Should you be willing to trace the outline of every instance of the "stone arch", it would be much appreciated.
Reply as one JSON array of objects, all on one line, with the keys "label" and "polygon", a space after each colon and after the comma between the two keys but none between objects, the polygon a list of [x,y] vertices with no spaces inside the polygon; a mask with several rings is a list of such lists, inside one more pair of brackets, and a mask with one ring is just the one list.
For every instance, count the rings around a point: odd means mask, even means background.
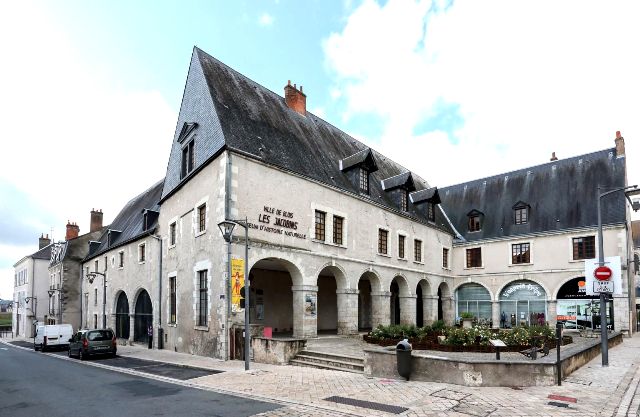
[{"label": "stone arch", "polygon": [[[522,325],[543,324],[547,322],[550,314],[555,320],[556,310],[549,311],[549,302],[551,295],[548,289],[542,284],[533,280],[520,278],[518,277],[502,284],[496,293],[496,297],[498,301],[501,318],[501,323],[504,315],[505,326],[511,327]],[[541,288],[545,295],[537,294],[537,290],[533,290],[526,287],[514,287],[507,295],[503,295],[506,289],[514,283],[531,284]]]},{"label": "stone arch", "polygon": [[561,288],[568,282],[577,278],[581,278],[581,277],[586,279],[585,274],[578,274],[574,276],[572,276],[561,281],[560,281],[554,290],[552,297],[553,301],[558,299],[558,294]]},{"label": "stone arch", "polygon": [[151,298],[148,291],[143,288],[139,288],[136,292],[134,307],[134,341],[138,342],[147,343],[149,338],[148,329],[153,326],[153,306]]},{"label": "stone arch", "polygon": [[358,293],[357,310],[357,328],[363,330],[367,330],[384,323],[380,321],[379,314],[379,298],[384,297],[381,285],[381,279],[378,273],[372,268],[368,268],[361,273],[358,279],[357,288]]},{"label": "stone arch", "polygon": [[449,285],[446,281],[442,281],[438,284],[437,291],[437,314],[436,316],[437,320],[442,320],[446,322],[444,323],[450,324],[454,323],[452,300],[452,294]]},{"label": "stone arch", "polygon": [[382,285],[382,279],[380,273],[378,273],[376,269],[370,267],[361,271],[359,275],[359,280],[363,279],[363,277],[368,280],[371,284],[371,292],[377,292],[384,291]]},{"label": "stone arch", "polygon": [[[349,309],[339,307],[340,302],[345,300],[343,294],[348,293],[348,282],[343,268],[334,262],[328,262],[319,269],[316,275],[317,297],[317,331],[332,333],[344,332],[346,317],[339,317],[347,315]],[[355,329],[356,334],[358,329]]]},{"label": "stone arch", "polygon": [[344,289],[349,288],[349,282],[347,278],[347,274],[344,268],[340,265],[334,262],[327,262],[318,269],[315,275],[317,278],[324,272],[329,272],[333,275],[336,282],[336,287],[339,289]]},{"label": "stone arch", "polygon": [[395,274],[389,285],[390,298],[389,302],[390,320],[391,324],[415,324],[415,318],[416,300],[414,295],[412,295],[406,278],[403,274]]},{"label": "stone arch", "polygon": [[115,313],[115,330],[117,338],[126,339],[128,340],[130,336],[130,314],[129,301],[125,291],[123,290],[116,291],[115,304],[113,310]]},{"label": "stone arch", "polygon": [[458,284],[453,287],[452,294],[455,294],[458,289],[463,286],[469,284],[476,284],[480,285],[485,288],[488,292],[490,296],[492,301],[496,301],[498,299],[497,295],[493,293],[489,287],[485,284],[481,282],[473,280],[471,281],[466,281]]},{"label": "stone arch", "polygon": [[300,268],[292,261],[279,256],[278,257],[272,256],[266,256],[258,259],[249,265],[249,271],[257,267],[265,267],[265,264],[279,264],[289,273],[293,286],[304,284],[302,273]]},{"label": "stone arch", "polygon": [[423,278],[418,281],[415,292],[416,294],[416,324],[418,327],[422,327],[426,324],[431,322],[431,318],[429,312],[431,305],[431,285],[426,278]]},{"label": "stone arch", "polygon": [[495,300],[499,300],[501,294],[506,287],[512,283],[518,281],[528,281],[540,285],[544,289],[547,301],[549,301],[552,293],[549,291],[548,287],[541,283],[528,278],[524,278],[516,277],[505,282],[499,287],[495,293]]}]

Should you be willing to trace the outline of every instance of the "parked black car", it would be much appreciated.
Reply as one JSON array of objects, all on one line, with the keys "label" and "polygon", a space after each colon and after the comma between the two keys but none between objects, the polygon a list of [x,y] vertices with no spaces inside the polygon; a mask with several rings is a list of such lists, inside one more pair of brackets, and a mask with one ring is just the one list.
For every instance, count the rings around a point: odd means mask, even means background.
[{"label": "parked black car", "polygon": [[114,332],[110,329],[104,329],[88,330],[84,329],[77,332],[69,341],[69,349],[68,353],[69,357],[76,356],[82,361],[94,355],[105,355],[109,357],[115,357],[117,352],[117,345]]}]

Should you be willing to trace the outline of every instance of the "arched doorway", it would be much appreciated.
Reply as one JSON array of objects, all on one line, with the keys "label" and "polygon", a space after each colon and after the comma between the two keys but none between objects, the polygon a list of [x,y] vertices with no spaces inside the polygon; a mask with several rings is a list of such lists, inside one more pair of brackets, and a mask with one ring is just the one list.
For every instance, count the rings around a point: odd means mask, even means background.
[{"label": "arched doorway", "polygon": [[152,327],[153,319],[152,304],[149,295],[146,290],[142,290],[137,298],[135,307],[134,330],[134,341],[137,342],[148,343],[149,336],[148,335],[148,330],[151,325]]},{"label": "arched doorway", "polygon": [[129,339],[130,331],[129,305],[127,295],[121,291],[117,299],[116,312],[116,338]]},{"label": "arched doorway", "polygon": [[437,293],[438,297],[437,312],[437,316],[438,320],[442,320],[449,324],[453,323],[453,318],[450,313],[451,307],[451,293],[448,285],[444,281],[439,285]]},{"label": "arched doorway", "polygon": [[[336,266],[326,266],[320,272],[317,281],[318,292],[317,295],[317,328],[318,334],[334,334],[341,333],[343,334],[356,333],[355,323],[355,319],[349,311],[349,295],[343,291],[346,286],[346,279],[341,269]],[[341,303],[342,311],[338,309],[338,303]]]},{"label": "arched doorway", "polygon": [[380,285],[378,277],[373,272],[365,272],[360,278],[358,282],[358,329],[362,331],[367,331],[372,329],[373,325],[373,304],[372,293],[380,290]]},{"label": "arched doorway", "polygon": [[506,327],[513,327],[523,325],[534,325],[539,324],[543,325],[547,322],[546,301],[546,291],[542,286],[532,281],[526,280],[519,280],[508,283],[499,294],[501,316],[504,315],[506,319]]},{"label": "arched doorway", "polygon": [[418,284],[416,288],[416,327],[423,327],[433,319],[433,317],[429,315],[429,310],[431,307],[431,300],[429,300],[426,306],[424,300],[430,293],[429,284],[427,280],[423,279]]},{"label": "arched doorway", "polygon": [[412,324],[415,318],[412,310],[415,308],[410,304],[413,299],[410,300],[410,296],[407,283],[404,277],[400,276],[396,276],[392,281],[389,288],[391,294],[390,299],[390,320],[391,324]]},{"label": "arched doorway", "polygon": [[468,283],[462,285],[456,289],[455,294],[456,305],[455,316],[460,317],[463,312],[468,312],[478,319],[479,324],[490,325],[492,318],[492,307],[491,296],[488,290],[483,286],[477,283]]}]

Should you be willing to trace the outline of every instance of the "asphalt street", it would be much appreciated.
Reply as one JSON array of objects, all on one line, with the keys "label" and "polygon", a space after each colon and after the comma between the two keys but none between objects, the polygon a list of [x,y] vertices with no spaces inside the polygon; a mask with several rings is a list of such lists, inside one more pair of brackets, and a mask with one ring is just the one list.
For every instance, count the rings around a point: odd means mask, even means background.
[{"label": "asphalt street", "polygon": [[[0,345],[0,416],[24,417],[55,416],[211,416],[248,416],[280,408],[278,404],[269,403],[201,390],[180,385],[121,373],[88,365],[77,360],[63,360],[33,351],[27,351],[6,345]],[[175,366],[137,359],[115,358],[111,359],[95,359],[95,361],[109,366],[119,363],[121,367],[183,380],[202,376],[203,370]],[[61,356],[67,352],[58,352]]]}]

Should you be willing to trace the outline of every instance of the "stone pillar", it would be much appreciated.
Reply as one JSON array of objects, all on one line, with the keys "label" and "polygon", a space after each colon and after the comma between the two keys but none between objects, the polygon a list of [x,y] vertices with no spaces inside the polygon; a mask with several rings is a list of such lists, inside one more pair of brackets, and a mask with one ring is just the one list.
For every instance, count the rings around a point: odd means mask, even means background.
[{"label": "stone pillar", "polygon": [[130,312],[129,317],[130,324],[129,331],[129,338],[128,340],[130,345],[132,345],[134,341],[135,325],[135,314]]},{"label": "stone pillar", "polygon": [[340,335],[354,335],[358,333],[358,289],[345,288],[345,289],[336,289],[337,301],[337,333]]},{"label": "stone pillar", "polygon": [[500,302],[498,301],[492,301],[492,328],[499,328],[500,326],[500,317],[501,313],[500,308]]},{"label": "stone pillar", "polygon": [[434,323],[437,319],[437,302],[438,296],[430,296],[426,295],[428,296],[423,296],[423,321],[425,325],[430,325]]},{"label": "stone pillar", "polygon": [[412,325],[416,325],[416,308],[417,300],[415,296],[399,296],[400,308],[400,324]]},{"label": "stone pillar", "polygon": [[547,307],[546,320],[549,326],[553,328],[555,328],[555,326],[557,322],[557,300],[551,300],[547,301]]},{"label": "stone pillar", "polygon": [[375,291],[371,293],[372,307],[372,328],[376,328],[378,325],[389,325],[391,320],[390,315],[390,302],[391,292],[387,291]]},{"label": "stone pillar", "polygon": [[298,338],[312,338],[317,337],[317,298],[318,286],[308,285],[296,285],[292,286],[293,304],[293,337]]},{"label": "stone pillar", "polygon": [[443,318],[445,323],[448,325],[455,325],[455,309],[453,305],[454,301],[454,297],[450,296],[448,297],[442,297]]}]

